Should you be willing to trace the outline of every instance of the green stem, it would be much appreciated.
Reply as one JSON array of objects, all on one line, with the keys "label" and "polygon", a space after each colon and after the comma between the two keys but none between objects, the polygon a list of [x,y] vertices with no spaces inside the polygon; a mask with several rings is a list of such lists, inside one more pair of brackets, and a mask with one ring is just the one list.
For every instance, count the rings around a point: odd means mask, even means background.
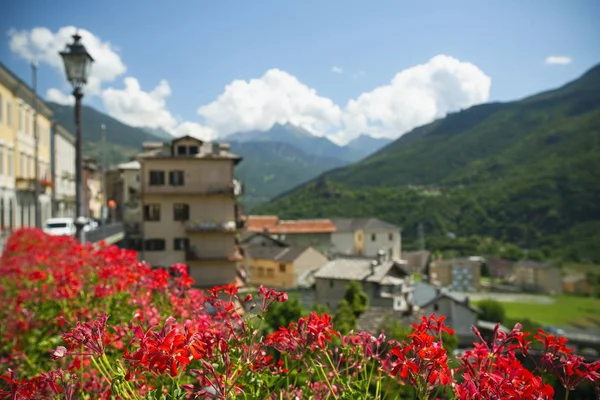
[{"label": "green stem", "polygon": [[565,396],[565,400],[568,400],[570,392],[570,390],[565,388],[566,389]]},{"label": "green stem", "polygon": [[322,366],[320,364],[318,368],[312,359],[311,358],[311,363],[315,369],[319,370],[323,376],[333,396],[337,399],[338,397],[335,393],[330,381],[329,380]]}]

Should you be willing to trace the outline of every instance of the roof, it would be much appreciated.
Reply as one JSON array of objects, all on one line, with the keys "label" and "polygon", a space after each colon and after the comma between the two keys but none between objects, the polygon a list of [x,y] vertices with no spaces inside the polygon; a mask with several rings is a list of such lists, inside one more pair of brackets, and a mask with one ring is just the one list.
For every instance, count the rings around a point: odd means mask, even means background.
[{"label": "roof", "polygon": [[416,312],[407,315],[405,312],[396,310],[388,307],[369,307],[359,317],[357,321],[357,331],[362,331],[370,333],[373,335],[379,335],[387,323],[393,321],[397,322],[404,326],[410,326],[419,323],[420,318],[423,314]]},{"label": "roof", "polygon": [[333,218],[332,220],[338,232],[354,232],[358,230],[369,231],[397,231],[402,228],[376,218]]},{"label": "roof", "polygon": [[427,264],[430,258],[431,252],[426,250],[422,250],[424,251],[420,251],[404,252],[402,254],[402,259],[406,260],[408,265],[412,267],[424,268]]},{"label": "roof", "polygon": [[553,268],[555,266],[554,265],[547,263],[535,261],[520,261],[515,265],[518,267],[532,268],[539,269]]},{"label": "roof", "polygon": [[502,259],[491,258],[486,260],[489,267],[494,269],[497,268],[510,268],[512,267],[512,263],[510,260]]},{"label": "roof", "polygon": [[329,262],[318,271],[315,275],[315,279],[333,279],[353,281],[383,282],[385,277],[395,268],[404,275],[410,275],[405,269],[403,265],[395,261],[385,261],[378,265],[374,265],[374,270],[372,271],[372,264],[375,260],[372,258],[341,257]]},{"label": "roof", "polygon": [[257,246],[251,246],[247,249],[249,256],[253,259],[259,259],[272,260],[286,263],[293,262],[310,247],[306,246],[292,246],[288,247],[255,245]]},{"label": "roof", "polygon": [[266,230],[270,234],[288,234],[311,233],[331,233],[336,231],[336,228],[332,221],[328,219],[281,220],[276,216],[249,216],[247,220],[247,230],[253,232],[263,232]]},{"label": "roof", "polygon": [[412,303],[417,306],[421,307],[423,304],[427,304],[428,302],[437,297],[437,288],[427,283],[423,282],[415,282],[413,285]]},{"label": "roof", "polygon": [[242,241],[243,244],[250,244],[250,242],[253,238],[258,237],[262,237],[266,239],[270,242],[279,247],[287,247],[290,245],[289,244],[285,242],[275,238],[263,232],[259,232],[261,233],[252,233],[249,235],[244,237]]},{"label": "roof", "polygon": [[453,302],[457,304],[461,305],[476,313],[480,313],[480,310],[472,306],[468,301],[468,297],[464,295],[452,292],[446,290],[442,290],[437,296],[423,304],[418,307],[425,308],[434,303],[442,299],[448,299]]},{"label": "roof", "polygon": [[139,170],[140,168],[140,162],[136,160],[132,161],[126,162],[118,165],[118,169],[123,170]]}]

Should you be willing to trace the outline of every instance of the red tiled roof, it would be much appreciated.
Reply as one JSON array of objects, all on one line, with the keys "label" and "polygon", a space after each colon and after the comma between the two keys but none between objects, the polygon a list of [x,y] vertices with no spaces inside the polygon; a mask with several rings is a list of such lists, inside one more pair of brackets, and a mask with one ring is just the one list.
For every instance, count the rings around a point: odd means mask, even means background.
[{"label": "red tiled roof", "polygon": [[336,227],[332,221],[328,219],[302,220],[279,220],[277,216],[248,216],[247,231],[259,233],[267,229],[270,234],[279,234],[310,233],[331,233],[336,231]]}]

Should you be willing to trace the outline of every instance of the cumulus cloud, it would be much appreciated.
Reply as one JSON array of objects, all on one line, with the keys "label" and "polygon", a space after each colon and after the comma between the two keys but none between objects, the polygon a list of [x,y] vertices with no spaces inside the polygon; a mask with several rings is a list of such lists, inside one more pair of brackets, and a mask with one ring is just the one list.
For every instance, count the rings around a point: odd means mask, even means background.
[{"label": "cumulus cloud", "polygon": [[205,118],[207,125],[224,135],[234,132],[253,130],[267,130],[277,123],[289,123],[302,127],[315,134],[325,134],[338,143],[344,143],[364,132],[381,137],[395,138],[417,126],[430,122],[451,112],[484,102],[489,98],[491,79],[476,66],[445,55],[439,55],[425,63],[398,72],[389,84],[378,87],[349,101],[343,110],[330,99],[323,97],[288,73],[277,69],[269,70],[260,78],[247,81],[237,80],[226,86],[225,91],[213,102],[198,109],[198,113]]},{"label": "cumulus cloud", "polygon": [[333,66],[331,70],[332,72],[337,74],[341,74],[343,73],[343,69],[337,66]]},{"label": "cumulus cloud", "polygon": [[63,105],[74,105],[75,100],[73,96],[70,94],[65,93],[55,88],[50,88],[46,93],[46,99],[51,102],[57,103]]},{"label": "cumulus cloud", "polygon": [[[35,60],[41,63],[45,63],[56,69],[65,79],[63,63],[59,53],[65,49],[67,44],[72,43],[72,35],[78,30],[72,26],[61,27],[55,33],[44,27],[37,27],[30,30],[17,30],[13,29],[9,31],[9,46],[12,52],[26,60],[31,61]],[[86,92],[93,94],[99,94],[103,83],[111,82],[126,72],[126,67],[116,50],[110,43],[102,40],[85,29],[79,29],[79,33],[82,37],[82,41],[88,51],[95,60],[86,87]]]},{"label": "cumulus cloud", "polygon": [[572,63],[572,59],[570,57],[566,56],[550,56],[545,59],[545,63],[551,65],[565,65],[570,64]]},{"label": "cumulus cloud", "polygon": [[320,135],[328,131],[330,127],[338,125],[341,121],[342,111],[331,99],[319,95],[317,91],[305,85],[292,75],[278,69],[270,69],[260,78],[248,81],[236,80],[227,85],[223,93],[214,101],[199,108],[198,112],[205,120],[207,125],[217,130],[221,136],[235,132],[253,130],[267,130],[277,123],[281,124],[288,123],[301,127],[314,134]]},{"label": "cumulus cloud", "polygon": [[179,137],[188,135],[205,141],[212,141],[218,137],[217,132],[213,129],[209,127],[193,122],[185,121],[187,122],[180,123],[172,132],[173,136]]}]

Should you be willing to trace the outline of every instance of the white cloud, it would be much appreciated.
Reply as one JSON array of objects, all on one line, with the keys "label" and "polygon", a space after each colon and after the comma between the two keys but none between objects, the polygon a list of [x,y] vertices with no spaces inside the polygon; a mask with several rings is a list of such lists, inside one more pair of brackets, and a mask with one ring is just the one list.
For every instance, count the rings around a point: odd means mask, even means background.
[{"label": "white cloud", "polygon": [[142,90],[138,81],[132,77],[128,77],[124,79],[125,88],[121,90],[113,88],[109,88],[102,91],[101,96],[104,106],[109,114],[123,122],[132,126],[141,127],[162,128],[168,131],[172,130],[176,124],[176,120],[166,108],[166,98],[170,96],[171,92],[170,86],[166,80],[162,80],[152,91],[146,92]]},{"label": "white cloud", "polygon": [[46,96],[46,100],[63,105],[74,105],[75,100],[73,95],[64,93],[56,88],[52,88],[47,91]]},{"label": "white cloud", "polygon": [[270,129],[276,123],[289,123],[302,127],[315,134],[321,134],[340,123],[342,114],[341,109],[330,99],[320,96],[316,91],[303,84],[294,76],[278,69],[270,69],[260,78],[248,81],[236,80],[227,85],[224,92],[213,102],[199,108],[198,113],[205,118],[207,125],[218,131],[220,135],[241,131]]},{"label": "white cloud", "polygon": [[572,59],[570,57],[566,56],[550,56],[545,59],[545,63],[547,64],[554,65],[565,65],[570,64],[572,63]]},{"label": "white cloud", "polygon": [[194,122],[187,121],[178,125],[172,132],[173,136],[179,137],[187,135],[206,141],[210,141],[216,139],[217,137],[216,131],[213,129]]},{"label": "white cloud", "polygon": [[334,73],[338,74],[342,74],[344,72],[343,69],[337,66],[333,66],[331,70]]},{"label": "white cloud", "polygon": [[[77,29],[72,26],[61,27],[55,33],[44,27],[37,27],[30,30],[9,30],[9,36],[10,40],[9,45],[12,52],[26,60],[31,61],[36,60],[41,63],[45,63],[55,68],[66,81],[63,64],[59,52],[64,50],[67,44],[72,43],[72,36]],[[126,67],[114,47],[108,42],[103,41],[98,37],[86,30],[80,28],[79,33],[86,48],[95,60],[86,87],[86,92],[92,94],[98,94],[103,83],[111,82],[126,72]]]},{"label": "white cloud", "polygon": [[487,101],[489,97],[491,79],[476,66],[445,55],[439,55],[425,63],[401,71],[395,75],[390,83],[360,95],[355,99],[351,99],[343,110],[330,99],[320,96],[289,73],[275,69],[269,70],[260,78],[247,81],[237,80],[226,86],[225,91],[213,102],[199,108],[198,113],[205,118],[207,125],[215,129],[221,135],[240,131],[269,129],[276,123],[290,123],[302,127],[316,134],[325,134],[338,143],[344,143],[364,132],[382,137],[395,138],[417,126],[430,122],[448,113]]}]

